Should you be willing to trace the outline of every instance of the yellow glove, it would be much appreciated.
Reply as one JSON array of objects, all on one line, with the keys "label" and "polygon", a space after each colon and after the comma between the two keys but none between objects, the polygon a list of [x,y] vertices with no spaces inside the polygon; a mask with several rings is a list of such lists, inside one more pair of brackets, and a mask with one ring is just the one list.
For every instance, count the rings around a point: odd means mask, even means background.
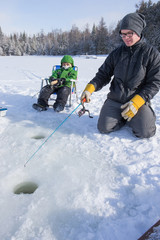
[{"label": "yellow glove", "polygon": [[128,121],[129,121],[135,116],[138,111],[139,108],[143,105],[144,105],[145,102],[143,98],[139,95],[135,95],[130,101],[121,106],[121,109],[125,109],[124,110],[121,114],[124,119]]},{"label": "yellow glove", "polygon": [[87,84],[87,85],[83,92],[81,96],[81,100],[82,102],[85,97],[87,103],[91,102],[90,101],[90,97],[91,95],[95,90],[95,88],[93,84]]}]

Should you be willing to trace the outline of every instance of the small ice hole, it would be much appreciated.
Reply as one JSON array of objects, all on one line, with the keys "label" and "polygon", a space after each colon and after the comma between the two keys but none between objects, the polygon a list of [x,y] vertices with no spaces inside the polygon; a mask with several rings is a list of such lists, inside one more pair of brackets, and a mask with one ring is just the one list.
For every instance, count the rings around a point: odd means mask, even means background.
[{"label": "small ice hole", "polygon": [[32,182],[23,182],[17,185],[16,186],[14,189],[14,194],[23,194],[21,193],[26,194],[31,194],[35,192],[35,191],[38,187],[38,185],[36,183]]},{"label": "small ice hole", "polygon": [[43,135],[35,135],[37,136],[33,136],[32,139],[37,139],[35,140],[43,139],[46,137]]}]

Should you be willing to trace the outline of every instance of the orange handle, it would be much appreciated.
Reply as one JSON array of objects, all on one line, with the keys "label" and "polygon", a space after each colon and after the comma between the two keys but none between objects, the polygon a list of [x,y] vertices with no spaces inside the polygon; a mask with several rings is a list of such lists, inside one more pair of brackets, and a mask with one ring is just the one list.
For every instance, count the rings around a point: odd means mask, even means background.
[{"label": "orange handle", "polygon": [[83,103],[86,102],[86,98],[85,97],[82,101]]}]

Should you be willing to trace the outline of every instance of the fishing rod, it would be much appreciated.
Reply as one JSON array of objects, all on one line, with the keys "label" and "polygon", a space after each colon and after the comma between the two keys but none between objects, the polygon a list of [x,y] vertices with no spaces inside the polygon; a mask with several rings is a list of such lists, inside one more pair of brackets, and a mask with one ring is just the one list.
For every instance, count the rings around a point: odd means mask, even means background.
[{"label": "fishing rod", "polygon": [[36,154],[42,147],[52,136],[63,124],[79,107],[81,105],[84,107],[78,112],[78,116],[80,117],[86,112],[88,112],[89,113],[89,117],[93,118],[91,117],[93,116],[90,116],[89,110],[86,110],[84,106],[84,102],[86,102],[86,99],[83,99],[81,103],[79,104],[78,105],[63,121],[58,125],[55,129],[47,138],[38,148],[30,157],[25,163],[24,166],[25,168],[28,163]]}]

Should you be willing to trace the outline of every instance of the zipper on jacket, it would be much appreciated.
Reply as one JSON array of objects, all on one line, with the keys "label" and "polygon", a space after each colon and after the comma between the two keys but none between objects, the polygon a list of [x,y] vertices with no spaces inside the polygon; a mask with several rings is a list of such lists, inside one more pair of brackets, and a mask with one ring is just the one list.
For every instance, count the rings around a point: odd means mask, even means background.
[{"label": "zipper on jacket", "polygon": [[[124,79],[124,86],[123,84],[124,88],[125,89],[126,89],[126,85],[128,84],[126,84],[128,77],[128,70],[130,65],[131,59],[133,52],[132,45],[130,48],[129,46],[128,56],[129,60],[127,65],[127,69]],[[123,96],[123,100],[125,103],[125,97],[127,96]]]},{"label": "zipper on jacket", "polygon": [[[130,64],[131,58],[133,53],[132,46],[128,48],[130,49],[128,56],[129,54],[129,60],[127,65],[127,69],[128,69]],[[128,78],[128,72],[127,70],[124,80],[124,87],[126,82],[126,81]]]}]

